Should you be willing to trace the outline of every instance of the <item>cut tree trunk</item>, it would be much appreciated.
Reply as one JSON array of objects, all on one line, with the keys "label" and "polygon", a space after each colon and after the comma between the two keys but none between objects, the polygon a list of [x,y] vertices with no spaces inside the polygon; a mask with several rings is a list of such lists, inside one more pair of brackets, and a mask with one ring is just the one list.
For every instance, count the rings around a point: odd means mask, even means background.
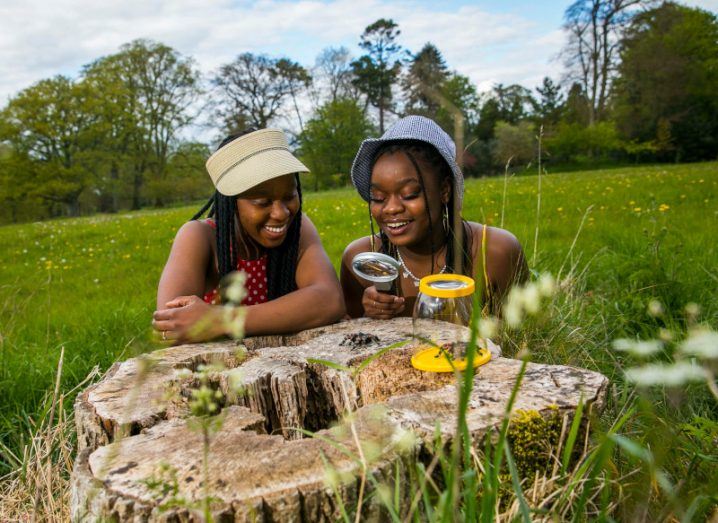
[{"label": "cut tree trunk", "polygon": [[[211,511],[218,521],[333,521],[341,517],[341,504],[353,511],[360,496],[366,501],[369,490],[377,484],[399,485],[400,505],[408,510],[411,463],[430,454],[438,425],[445,444],[450,442],[456,430],[457,394],[454,375],[419,372],[409,365],[416,346],[411,340],[411,319],[399,318],[390,321],[356,320],[285,336],[247,338],[239,347],[234,341],[173,347],[114,365],[103,380],[84,391],[75,403],[79,453],[73,473],[72,511],[74,519],[108,519],[120,521],[200,521],[202,503],[209,493]],[[513,409],[571,416],[581,399],[594,409],[602,409],[608,380],[599,373],[577,368],[529,363]],[[493,360],[478,369],[467,414],[468,427],[476,444],[500,424],[522,362],[501,357],[499,348],[489,342]],[[200,364],[218,364],[209,377],[210,386],[223,394],[222,427],[206,441],[188,420],[188,398],[199,383],[196,372]],[[387,516],[376,496],[362,506],[362,520],[380,520]],[[399,342],[408,342],[371,361],[358,375],[350,370],[379,350]],[[313,360],[332,361],[331,367]],[[362,482],[371,475],[377,482]],[[409,429],[415,438],[404,437]]]}]

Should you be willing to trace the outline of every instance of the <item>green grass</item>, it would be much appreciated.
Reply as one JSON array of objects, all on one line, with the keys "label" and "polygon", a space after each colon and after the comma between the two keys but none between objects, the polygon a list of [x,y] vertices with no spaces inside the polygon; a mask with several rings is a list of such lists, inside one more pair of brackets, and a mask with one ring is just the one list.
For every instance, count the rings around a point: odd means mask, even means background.
[{"label": "green grass", "polygon": [[[653,336],[660,326],[684,326],[683,306],[690,301],[702,305],[702,320],[716,327],[718,320],[718,162],[591,171],[543,175],[536,270],[571,276],[570,293],[562,296],[549,319],[501,340],[509,354],[525,346],[532,350],[534,360],[580,365],[599,370],[620,384],[624,361],[609,348],[610,339],[627,336]],[[0,254],[0,442],[19,454],[32,421],[37,418],[44,394],[51,389],[61,347],[65,348],[62,388],[68,391],[97,364],[104,370],[118,359],[156,348],[149,335],[157,282],[177,228],[195,212],[195,206],[180,208],[0,227]],[[506,228],[519,237],[529,260],[533,259],[536,218],[537,176],[516,176],[467,181],[464,216],[468,219]],[[306,194],[304,208],[318,228],[328,254],[337,268],[345,244],[368,231],[368,208],[351,189]],[[696,416],[716,419],[715,406],[699,388],[679,407],[660,403],[655,412],[668,425],[689,422]],[[669,310],[666,317],[657,319],[646,316],[646,303],[656,297]],[[629,393],[621,387],[607,416],[614,416],[626,402]],[[650,440],[649,419],[637,419],[630,427]],[[0,450],[0,475],[14,465],[10,457]]]}]

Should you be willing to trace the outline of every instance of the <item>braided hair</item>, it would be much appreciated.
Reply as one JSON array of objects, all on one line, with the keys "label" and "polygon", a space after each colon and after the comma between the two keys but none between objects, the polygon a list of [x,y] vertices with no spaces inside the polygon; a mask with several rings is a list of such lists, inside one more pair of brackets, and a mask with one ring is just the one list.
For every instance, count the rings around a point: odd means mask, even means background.
[{"label": "braided hair", "polygon": [[[435,263],[434,257],[441,247],[446,243],[446,268],[451,272],[455,272],[459,266],[462,273],[471,276],[472,267],[471,248],[469,244],[471,236],[468,224],[459,214],[461,226],[455,232],[453,226],[456,212],[460,213],[460,209],[456,209],[454,189],[454,184],[450,183],[451,193],[447,204],[449,226],[445,232],[444,241],[439,245],[434,245],[434,238],[431,213],[423,173],[418,160],[421,160],[432,168],[438,175],[440,184],[445,180],[451,181],[453,174],[448,164],[433,146],[423,141],[407,139],[388,142],[379,148],[374,158],[373,165],[377,162],[381,156],[401,151],[407,156],[416,170],[424,199],[428,218],[431,253],[432,271]],[[392,244],[384,231],[380,230],[379,234],[381,242],[380,252],[387,255],[397,258],[397,247]],[[460,262],[456,263],[455,245],[460,246]],[[375,235],[372,218],[369,210],[372,239]]]},{"label": "braided hair", "polygon": [[[207,217],[215,219],[216,225],[216,236],[219,279],[236,270],[238,266],[239,243],[254,242],[243,230],[237,215],[237,195],[226,196],[216,191],[191,220],[198,220],[207,213]],[[300,233],[302,218],[302,195],[299,175],[294,174],[299,200],[299,208],[289,225],[286,238],[279,247],[268,249],[267,274],[267,292],[269,300],[285,295],[297,289],[295,277],[298,258]],[[222,141],[218,149],[239,137],[257,130],[252,128],[229,136]]]}]

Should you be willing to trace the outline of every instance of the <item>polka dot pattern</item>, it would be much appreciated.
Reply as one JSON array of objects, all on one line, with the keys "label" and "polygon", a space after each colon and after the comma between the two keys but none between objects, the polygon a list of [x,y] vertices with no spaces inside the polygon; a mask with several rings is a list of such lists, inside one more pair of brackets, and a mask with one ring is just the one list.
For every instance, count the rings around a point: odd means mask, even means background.
[{"label": "polka dot pattern", "polygon": [[[255,260],[238,260],[237,270],[242,271],[246,274],[246,287],[247,295],[241,305],[252,305],[267,302],[267,269],[268,255],[265,255]],[[221,300],[217,289],[214,289],[203,297],[204,301],[210,304],[219,304]],[[214,219],[207,219],[206,221],[213,229],[217,227]]]}]

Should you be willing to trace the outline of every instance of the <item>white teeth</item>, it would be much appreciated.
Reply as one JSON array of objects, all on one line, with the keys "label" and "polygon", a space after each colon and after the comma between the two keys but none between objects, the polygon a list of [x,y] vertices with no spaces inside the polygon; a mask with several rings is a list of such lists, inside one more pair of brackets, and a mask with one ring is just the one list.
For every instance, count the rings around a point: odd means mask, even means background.
[{"label": "white teeth", "polygon": [[275,227],[265,226],[264,228],[270,232],[276,233],[280,233],[283,232],[286,227],[286,226],[279,227]]},{"label": "white teeth", "polygon": [[386,223],[387,227],[392,228],[399,228],[409,223],[410,222],[406,221],[404,222],[400,222]]}]

